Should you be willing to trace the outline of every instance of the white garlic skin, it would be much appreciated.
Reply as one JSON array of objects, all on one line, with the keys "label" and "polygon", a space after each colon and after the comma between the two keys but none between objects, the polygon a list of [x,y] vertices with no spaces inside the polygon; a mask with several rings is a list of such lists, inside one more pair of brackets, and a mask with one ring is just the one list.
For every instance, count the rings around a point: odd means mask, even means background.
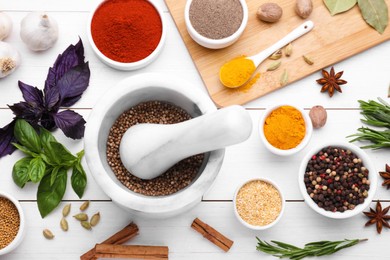
[{"label": "white garlic skin", "polygon": [[0,41],[1,41],[7,37],[9,36],[12,31],[12,21],[10,17],[10,16],[3,12],[0,12]]},{"label": "white garlic skin", "polygon": [[46,50],[50,48],[54,45],[58,38],[58,24],[53,18],[48,16],[45,12],[31,12],[22,20],[20,34],[21,38],[28,48],[34,51],[42,51]]},{"label": "white garlic skin", "polygon": [[9,75],[14,72],[16,68],[20,65],[20,61],[21,61],[20,55],[16,48],[11,45],[8,43],[0,41],[0,78],[3,78]]}]

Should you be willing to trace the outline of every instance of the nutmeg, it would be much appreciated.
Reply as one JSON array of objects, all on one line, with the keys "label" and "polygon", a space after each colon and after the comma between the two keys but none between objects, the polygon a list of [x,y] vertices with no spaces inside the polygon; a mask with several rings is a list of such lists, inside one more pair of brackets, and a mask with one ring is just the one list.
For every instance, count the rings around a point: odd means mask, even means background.
[{"label": "nutmeg", "polygon": [[327,113],[325,109],[321,106],[317,105],[312,107],[309,113],[309,116],[312,122],[313,127],[315,128],[319,128],[323,127],[326,123],[327,119]]},{"label": "nutmeg", "polygon": [[257,13],[257,17],[261,20],[267,22],[274,23],[272,22],[277,22],[281,17],[283,13],[283,11],[281,7],[278,4],[269,2],[270,3],[265,3],[261,5],[258,9]]},{"label": "nutmeg", "polygon": [[304,19],[305,19],[311,15],[313,9],[313,5],[312,0],[297,0],[295,10],[298,15],[299,16]]}]

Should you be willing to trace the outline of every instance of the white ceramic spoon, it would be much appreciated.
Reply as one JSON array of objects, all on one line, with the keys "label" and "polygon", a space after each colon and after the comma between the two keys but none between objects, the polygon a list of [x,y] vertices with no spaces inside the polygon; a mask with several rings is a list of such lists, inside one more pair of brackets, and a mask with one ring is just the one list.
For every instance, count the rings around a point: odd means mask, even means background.
[{"label": "white ceramic spoon", "polygon": [[[240,85],[236,86],[231,86],[225,82],[220,78],[221,83],[227,87],[232,88],[236,88],[241,86],[248,82],[252,75],[255,71],[258,66],[266,59],[275,52],[285,46],[291,42],[304,35],[313,29],[314,25],[313,21],[306,21],[298,27],[292,31],[280,40],[266,49],[255,55],[244,58],[251,60],[254,64],[253,71],[249,74],[245,72],[240,72],[239,66],[235,72],[236,73],[242,75],[243,79]],[[225,66],[234,60],[228,62],[221,67],[220,74],[221,75],[223,70]]]},{"label": "white ceramic spoon", "polygon": [[134,175],[142,179],[152,179],[159,176],[179,161],[193,155],[215,150],[244,141],[249,137],[252,131],[252,121],[248,113],[243,107],[235,105],[180,123],[167,125],[157,124],[140,124],[130,127],[126,132],[121,141],[120,148],[120,155],[123,165]]}]

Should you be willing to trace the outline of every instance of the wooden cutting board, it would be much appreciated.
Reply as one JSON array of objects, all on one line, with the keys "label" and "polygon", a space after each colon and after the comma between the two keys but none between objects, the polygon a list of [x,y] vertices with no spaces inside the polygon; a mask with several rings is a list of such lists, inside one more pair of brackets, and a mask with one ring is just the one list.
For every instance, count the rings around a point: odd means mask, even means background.
[{"label": "wooden cutting board", "polygon": [[[313,0],[314,10],[308,19],[314,21],[314,30],[293,42],[293,56],[281,58],[282,64],[277,70],[270,72],[265,72],[272,60],[267,60],[260,65],[258,70],[261,74],[260,79],[250,88],[229,89],[224,87],[219,81],[218,74],[220,67],[227,61],[238,56],[244,55],[251,56],[265,49],[283,37],[304,21],[294,13],[295,1],[289,0],[272,0],[283,8],[283,15],[280,21],[274,24],[269,24],[259,21],[256,16],[256,11],[261,4],[268,1],[246,0],[249,11],[249,19],[247,27],[239,40],[228,48],[217,50],[211,50],[203,47],[194,42],[187,32],[184,20],[184,9],[186,0],[165,0],[178,29],[213,101],[220,107],[235,104],[243,104],[280,88],[280,77],[285,69],[289,76],[289,83],[296,81],[312,73],[390,39],[390,25],[382,35],[365,23],[357,6],[346,12],[335,16],[331,16],[322,0]],[[309,55],[315,63],[310,66],[304,62],[302,55]],[[389,7],[390,0],[386,0]]]}]

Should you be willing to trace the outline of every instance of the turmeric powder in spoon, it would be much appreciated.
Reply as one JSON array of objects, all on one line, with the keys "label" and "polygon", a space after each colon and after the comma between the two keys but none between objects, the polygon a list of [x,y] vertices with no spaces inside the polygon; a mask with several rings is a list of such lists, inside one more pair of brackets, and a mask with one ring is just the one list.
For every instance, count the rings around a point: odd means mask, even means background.
[{"label": "turmeric powder in spoon", "polygon": [[251,59],[247,59],[246,56],[242,56],[233,59],[225,64],[221,67],[219,76],[221,83],[225,86],[229,88],[236,88],[243,85],[248,81],[256,69],[256,67],[254,63]]}]

